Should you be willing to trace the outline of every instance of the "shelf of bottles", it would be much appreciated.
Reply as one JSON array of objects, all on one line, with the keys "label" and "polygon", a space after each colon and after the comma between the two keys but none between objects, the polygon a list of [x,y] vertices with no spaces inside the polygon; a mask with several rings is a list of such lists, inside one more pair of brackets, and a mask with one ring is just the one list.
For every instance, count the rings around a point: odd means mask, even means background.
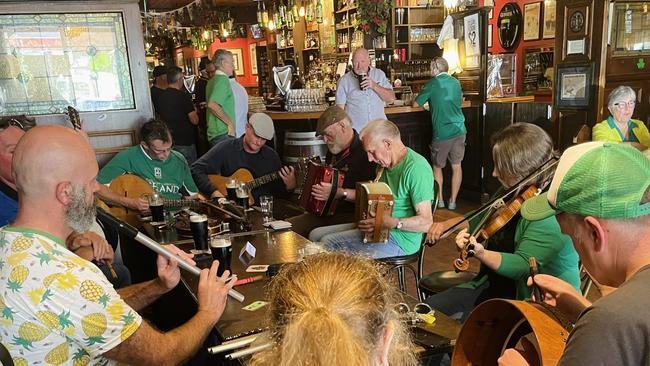
[{"label": "shelf of bottles", "polygon": [[323,0],[285,0],[271,1],[272,5],[267,6],[265,1],[261,0],[255,0],[258,2],[257,7],[257,23],[263,29],[274,31],[284,29],[293,30],[294,26],[303,19],[308,23],[316,21],[320,25],[323,21]]},{"label": "shelf of bottles", "polygon": [[356,4],[353,0],[334,0],[335,8],[334,17],[336,34],[337,50],[337,54],[343,57],[356,48],[363,46],[364,33],[358,30],[359,21]]},{"label": "shelf of bottles", "polygon": [[442,23],[444,19],[444,8],[441,6],[429,6],[422,0],[398,0],[393,10],[393,25],[394,53],[396,61],[403,62],[407,60],[429,58],[439,55],[440,51],[436,43],[442,27]]}]

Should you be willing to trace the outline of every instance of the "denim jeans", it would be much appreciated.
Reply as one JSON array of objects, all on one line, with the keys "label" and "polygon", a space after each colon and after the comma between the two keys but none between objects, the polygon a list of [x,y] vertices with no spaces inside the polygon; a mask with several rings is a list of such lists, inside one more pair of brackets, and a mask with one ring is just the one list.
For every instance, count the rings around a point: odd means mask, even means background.
[{"label": "denim jeans", "polygon": [[188,165],[190,165],[197,160],[197,153],[196,148],[194,144],[190,145],[176,145],[172,148],[179,152],[186,158]]},{"label": "denim jeans", "polygon": [[398,245],[391,234],[387,243],[364,243],[361,231],[356,229],[336,233],[328,234],[321,239],[326,249],[333,251],[342,251],[375,259],[389,257],[401,256],[406,254]]}]

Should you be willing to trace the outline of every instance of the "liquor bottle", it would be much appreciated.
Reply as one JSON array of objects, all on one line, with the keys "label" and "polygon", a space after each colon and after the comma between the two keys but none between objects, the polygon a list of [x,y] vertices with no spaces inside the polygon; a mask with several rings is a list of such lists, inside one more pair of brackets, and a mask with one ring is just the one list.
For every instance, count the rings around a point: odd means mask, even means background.
[{"label": "liquor bottle", "polygon": [[269,21],[269,15],[267,10],[265,6],[265,2],[264,1],[260,1],[262,2],[262,21],[263,27],[266,27]]},{"label": "liquor bottle", "polygon": [[287,28],[291,30],[295,25],[295,19],[292,12],[288,11],[290,12],[287,12]]},{"label": "liquor bottle", "polygon": [[[287,23],[287,9],[285,4],[283,0],[280,1],[279,10],[279,15],[282,26],[286,25]],[[279,25],[278,28],[280,28]]]},{"label": "liquor bottle", "polygon": [[317,1],[316,12],[316,20],[318,24],[322,24],[323,22],[323,5],[322,0],[315,0]]},{"label": "liquor bottle", "polygon": [[314,9],[313,0],[306,0],[308,1],[306,13],[306,19],[309,23],[310,22],[314,21]]},{"label": "liquor bottle", "polygon": [[262,27],[264,27],[263,20],[262,16],[261,1],[258,1],[257,8],[256,18],[257,20],[257,24],[261,26]]},{"label": "liquor bottle", "polygon": [[280,17],[280,15],[277,9],[275,3],[273,6],[273,19],[275,24],[275,29],[281,29],[282,27],[282,23]]},{"label": "liquor bottle", "polygon": [[299,18],[299,8],[297,2],[297,0],[292,0],[292,13],[294,21],[294,22],[298,20]]}]

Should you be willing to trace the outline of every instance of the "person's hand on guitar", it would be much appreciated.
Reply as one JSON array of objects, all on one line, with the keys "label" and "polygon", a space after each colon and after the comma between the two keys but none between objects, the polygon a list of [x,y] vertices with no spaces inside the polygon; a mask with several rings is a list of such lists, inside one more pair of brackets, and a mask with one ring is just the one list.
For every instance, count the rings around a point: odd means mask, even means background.
[{"label": "person's hand on guitar", "polygon": [[510,348],[511,349],[506,349],[498,360],[498,366],[528,366],[529,364],[522,354],[516,349]]},{"label": "person's hand on guitar", "polygon": [[215,189],[213,193],[211,194],[210,198],[221,198],[225,197],[220,191]]},{"label": "person's hand on guitar", "polygon": [[[535,280],[535,284],[539,287],[543,297],[542,301],[549,305],[554,306],[566,316],[568,320],[574,323],[576,322],[580,313],[592,304],[584,297],[570,284],[556,277],[544,274],[538,274],[534,276]],[[533,285],[532,278],[529,277],[527,283],[529,287]]]},{"label": "person's hand on guitar", "polygon": [[149,204],[146,198],[140,197],[128,198],[130,197],[123,197],[122,206],[126,207],[130,209],[139,211],[142,215],[149,211]]},{"label": "person's hand on guitar", "polygon": [[468,233],[468,230],[465,228],[458,233],[455,240],[458,250],[461,251],[467,247],[468,253],[480,260],[485,252],[485,249],[483,245],[477,242],[475,237]]},{"label": "person's hand on guitar", "polygon": [[291,191],[295,189],[296,188],[296,184],[295,169],[291,166],[283,166],[279,172],[279,174],[284,183],[287,190]]},{"label": "person's hand on guitar", "polygon": [[312,188],[312,195],[316,200],[323,201],[327,201],[331,193],[332,189],[332,185],[331,183],[321,182],[321,183],[313,185]]}]

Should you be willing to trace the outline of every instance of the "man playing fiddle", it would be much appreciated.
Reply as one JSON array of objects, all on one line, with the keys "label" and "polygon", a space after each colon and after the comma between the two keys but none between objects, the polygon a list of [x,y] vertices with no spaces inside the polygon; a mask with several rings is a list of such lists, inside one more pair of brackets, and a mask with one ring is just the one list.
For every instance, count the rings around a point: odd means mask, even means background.
[{"label": "man playing fiddle", "polygon": [[[319,216],[311,213],[307,213],[286,220],[292,223],[294,231],[306,237],[314,228],[352,222],[354,218],[354,207],[356,182],[363,181],[368,181],[374,178],[376,165],[368,161],[366,153],[363,149],[358,133],[352,126],[350,119],[344,110],[337,106],[331,106],[319,118],[316,129],[316,134],[322,136],[328,148],[326,159],[326,164],[345,173],[343,184],[334,191],[334,199],[338,200],[335,213],[331,216]],[[303,194],[311,194],[316,200],[327,201],[332,193],[332,183],[321,182],[311,187],[311,192],[303,192]],[[322,231],[319,236],[326,235]]]},{"label": "man playing fiddle", "polygon": [[[474,307],[484,301],[493,298],[523,299],[531,296],[526,282],[529,272],[528,257],[536,257],[540,273],[550,274],[561,278],[579,290],[579,277],[578,258],[569,237],[563,234],[556,219],[552,217],[537,221],[527,221],[518,212],[508,223],[485,243],[480,243],[464,229],[456,236],[456,245],[460,251],[470,245],[469,252],[481,262],[480,272],[473,280],[429,297],[425,301],[434,308],[448,315],[464,321]],[[553,152],[552,142],[547,133],[538,126],[526,123],[517,123],[500,131],[492,137],[494,167],[493,176],[497,178],[505,189],[512,188],[525,177],[538,170],[551,159]],[[520,190],[522,191],[532,185],[543,189],[548,184],[551,174],[542,174]],[[429,231],[429,240],[438,239],[446,223],[433,223]]]}]

